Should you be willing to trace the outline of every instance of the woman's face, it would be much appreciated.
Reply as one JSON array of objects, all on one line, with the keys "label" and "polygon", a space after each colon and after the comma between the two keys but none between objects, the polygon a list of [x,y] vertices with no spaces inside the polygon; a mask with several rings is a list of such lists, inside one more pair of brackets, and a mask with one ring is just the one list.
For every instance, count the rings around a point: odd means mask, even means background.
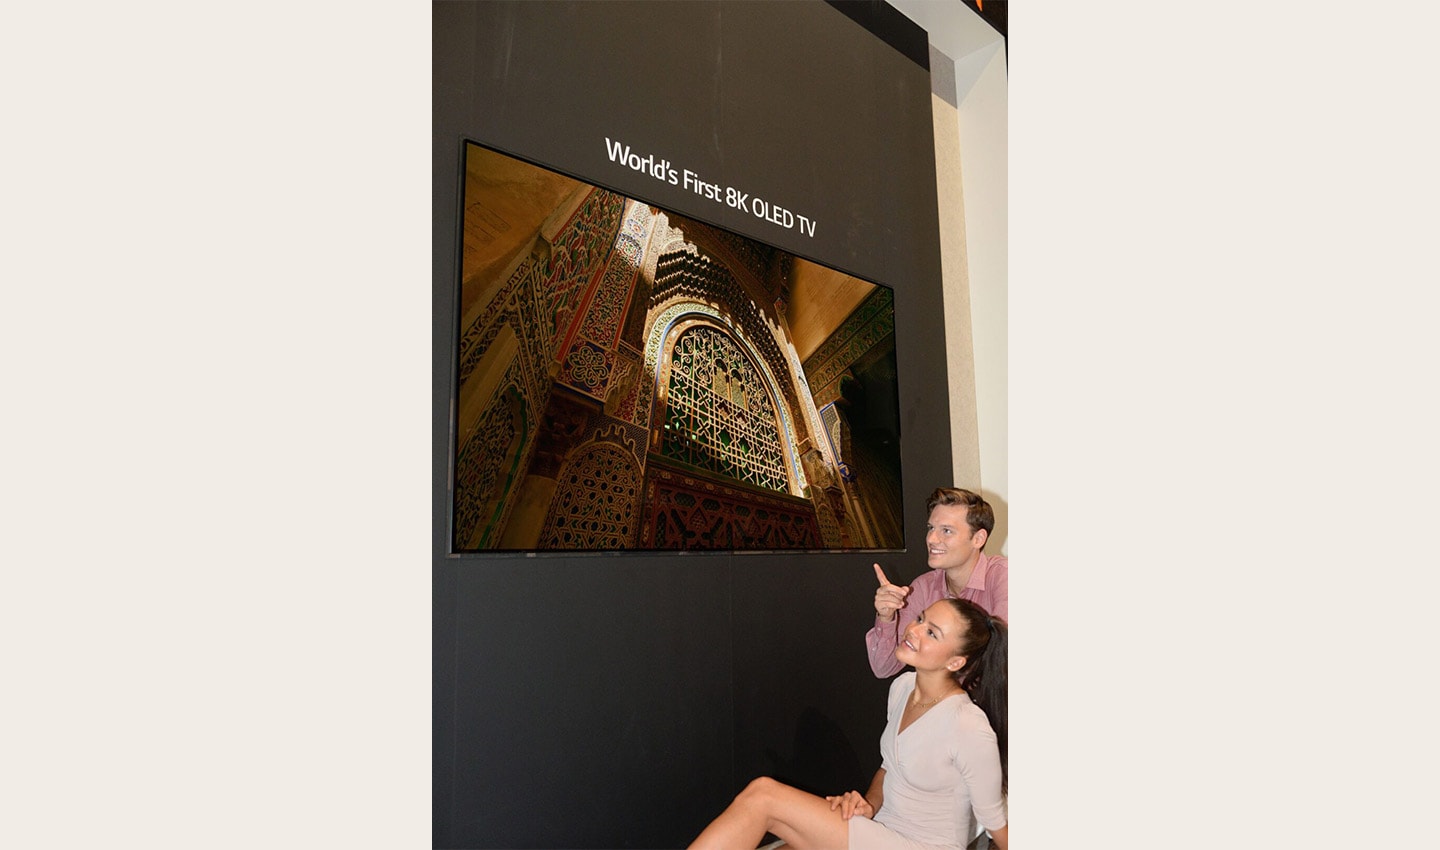
[{"label": "woman's face", "polygon": [[942,600],[931,605],[903,630],[896,652],[896,659],[919,670],[937,669],[943,667],[952,671],[959,670],[965,660],[958,653],[961,635],[965,628],[965,623],[953,606]]}]

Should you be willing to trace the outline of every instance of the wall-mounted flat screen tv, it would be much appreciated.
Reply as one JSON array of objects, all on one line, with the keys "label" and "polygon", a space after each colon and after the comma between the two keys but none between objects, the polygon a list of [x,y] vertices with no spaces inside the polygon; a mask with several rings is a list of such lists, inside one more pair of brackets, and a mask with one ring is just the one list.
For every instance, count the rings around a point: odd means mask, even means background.
[{"label": "wall-mounted flat screen tv", "polygon": [[893,290],[687,216],[469,142],[465,157],[452,454],[451,540],[453,553],[640,550],[745,552],[891,550],[904,548]]}]

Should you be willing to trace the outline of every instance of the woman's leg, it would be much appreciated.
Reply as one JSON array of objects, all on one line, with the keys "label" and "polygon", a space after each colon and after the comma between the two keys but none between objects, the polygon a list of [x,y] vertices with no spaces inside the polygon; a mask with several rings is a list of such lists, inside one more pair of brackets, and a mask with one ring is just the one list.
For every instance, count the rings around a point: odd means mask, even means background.
[{"label": "woman's leg", "polygon": [[824,799],[763,776],[751,782],[722,814],[713,821],[690,846],[691,850],[740,850],[757,847],[766,832],[770,832],[783,839],[795,850],[835,850],[848,846],[848,824],[838,809],[833,811]]}]

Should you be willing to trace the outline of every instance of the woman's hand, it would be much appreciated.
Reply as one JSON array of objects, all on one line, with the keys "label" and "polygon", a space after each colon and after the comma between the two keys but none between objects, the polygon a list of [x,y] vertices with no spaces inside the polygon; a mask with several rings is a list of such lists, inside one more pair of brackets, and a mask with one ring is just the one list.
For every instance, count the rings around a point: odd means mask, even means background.
[{"label": "woman's hand", "polygon": [[868,800],[858,792],[853,790],[839,796],[830,796],[825,798],[829,804],[832,811],[839,809],[844,820],[848,820],[856,814],[868,818],[873,817],[875,811]]}]

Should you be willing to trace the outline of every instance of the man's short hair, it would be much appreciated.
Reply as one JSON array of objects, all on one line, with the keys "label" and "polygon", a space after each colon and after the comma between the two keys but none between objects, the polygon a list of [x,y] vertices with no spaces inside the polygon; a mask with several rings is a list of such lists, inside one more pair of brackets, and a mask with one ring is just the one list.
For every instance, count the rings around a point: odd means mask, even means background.
[{"label": "man's short hair", "polygon": [[994,522],[994,513],[992,507],[980,495],[968,490],[950,487],[936,488],[927,501],[927,516],[938,505],[963,505],[967,507],[966,520],[972,536],[977,530],[984,529],[987,533],[987,538],[993,532]]}]

